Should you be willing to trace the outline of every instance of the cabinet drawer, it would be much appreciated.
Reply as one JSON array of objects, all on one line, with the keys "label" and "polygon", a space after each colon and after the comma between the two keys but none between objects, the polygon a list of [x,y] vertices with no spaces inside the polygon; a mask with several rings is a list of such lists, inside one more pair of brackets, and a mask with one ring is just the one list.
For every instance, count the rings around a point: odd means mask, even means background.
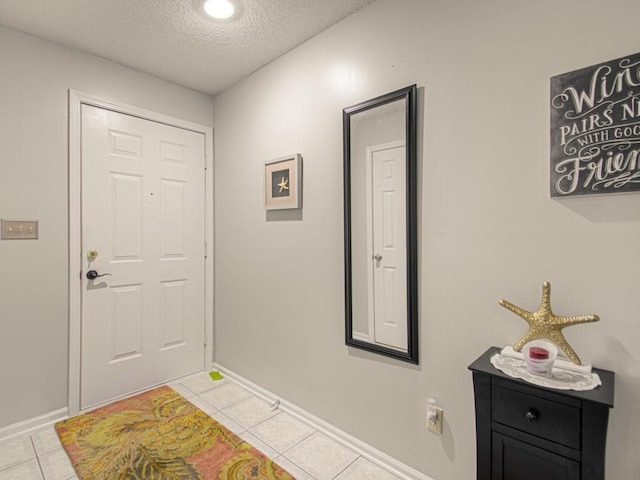
[{"label": "cabinet drawer", "polygon": [[492,420],[524,432],[576,449],[580,449],[580,409],[549,400],[493,385],[492,390]]}]

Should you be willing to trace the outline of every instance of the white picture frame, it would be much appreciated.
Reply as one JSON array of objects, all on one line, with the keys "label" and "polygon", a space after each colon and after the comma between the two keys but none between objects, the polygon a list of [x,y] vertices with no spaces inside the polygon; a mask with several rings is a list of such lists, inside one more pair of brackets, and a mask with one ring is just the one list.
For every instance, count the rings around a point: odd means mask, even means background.
[{"label": "white picture frame", "polygon": [[301,194],[302,184],[302,156],[297,153],[264,162],[264,176],[265,210],[271,210],[294,209],[301,208],[302,204],[302,198]]}]

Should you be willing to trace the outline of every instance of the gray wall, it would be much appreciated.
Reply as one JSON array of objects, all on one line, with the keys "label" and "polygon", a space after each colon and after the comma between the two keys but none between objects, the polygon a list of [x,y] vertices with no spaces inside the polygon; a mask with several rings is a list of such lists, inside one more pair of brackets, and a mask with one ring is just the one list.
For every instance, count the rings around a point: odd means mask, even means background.
[{"label": "gray wall", "polygon": [[212,101],[210,97],[80,52],[64,48],[0,26],[0,218],[35,219],[40,220],[40,239],[36,241],[0,241],[0,248],[0,380],[0,427],[67,407],[68,344],[68,89],[74,89],[206,125],[212,125]]},{"label": "gray wall", "polygon": [[[640,198],[637,194],[551,200],[548,193],[549,131],[549,77],[639,51],[637,23],[640,5],[636,0],[544,0],[533,2],[505,0],[379,0],[214,98],[216,142],[216,361],[438,480],[474,478],[475,462],[473,398],[469,363],[491,345],[514,344],[526,330],[525,322],[497,305],[502,297],[531,310],[538,307],[543,281],[551,281],[553,311],[566,315],[598,313],[601,322],[567,328],[565,336],[583,358],[617,373],[616,404],[611,416],[607,457],[607,479],[638,478],[640,463],[635,446],[640,443],[640,355],[636,344],[640,334],[636,272],[640,259]],[[344,346],[341,108],[413,83],[420,85],[420,329],[421,363],[417,368]],[[301,215],[269,217],[263,209],[263,161],[298,151],[304,156],[304,207]],[[444,433],[441,438],[424,431],[427,397],[434,396],[444,409]]]}]

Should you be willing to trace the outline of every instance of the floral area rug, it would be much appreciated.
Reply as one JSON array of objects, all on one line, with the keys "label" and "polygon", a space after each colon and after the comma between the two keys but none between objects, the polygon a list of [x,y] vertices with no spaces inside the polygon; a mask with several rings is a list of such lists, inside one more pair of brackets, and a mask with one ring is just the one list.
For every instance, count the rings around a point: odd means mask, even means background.
[{"label": "floral area rug", "polygon": [[163,386],[57,423],[55,428],[80,480],[248,480],[252,479],[269,480],[295,480],[292,476],[257,450],[193,405],[169,387]]}]

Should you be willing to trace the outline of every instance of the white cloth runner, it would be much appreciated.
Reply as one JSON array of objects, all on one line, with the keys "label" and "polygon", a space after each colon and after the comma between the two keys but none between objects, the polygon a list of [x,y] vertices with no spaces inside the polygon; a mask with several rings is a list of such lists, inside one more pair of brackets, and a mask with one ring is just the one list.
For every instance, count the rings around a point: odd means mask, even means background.
[{"label": "white cloth runner", "polygon": [[[592,369],[591,365],[589,364],[576,365],[565,357],[558,355],[554,363],[555,367],[567,370],[585,374],[586,373],[591,373]],[[511,346],[505,346],[500,353],[504,356],[516,358],[524,361],[524,356],[522,352],[515,352]]]},{"label": "white cloth runner", "polygon": [[496,353],[491,359],[492,365],[499,370],[511,377],[515,378],[519,378],[533,384],[554,389],[582,391],[587,390],[591,390],[602,384],[600,378],[596,373],[580,373],[554,367],[550,376],[535,375],[527,370],[524,360],[519,359],[506,356]]}]

